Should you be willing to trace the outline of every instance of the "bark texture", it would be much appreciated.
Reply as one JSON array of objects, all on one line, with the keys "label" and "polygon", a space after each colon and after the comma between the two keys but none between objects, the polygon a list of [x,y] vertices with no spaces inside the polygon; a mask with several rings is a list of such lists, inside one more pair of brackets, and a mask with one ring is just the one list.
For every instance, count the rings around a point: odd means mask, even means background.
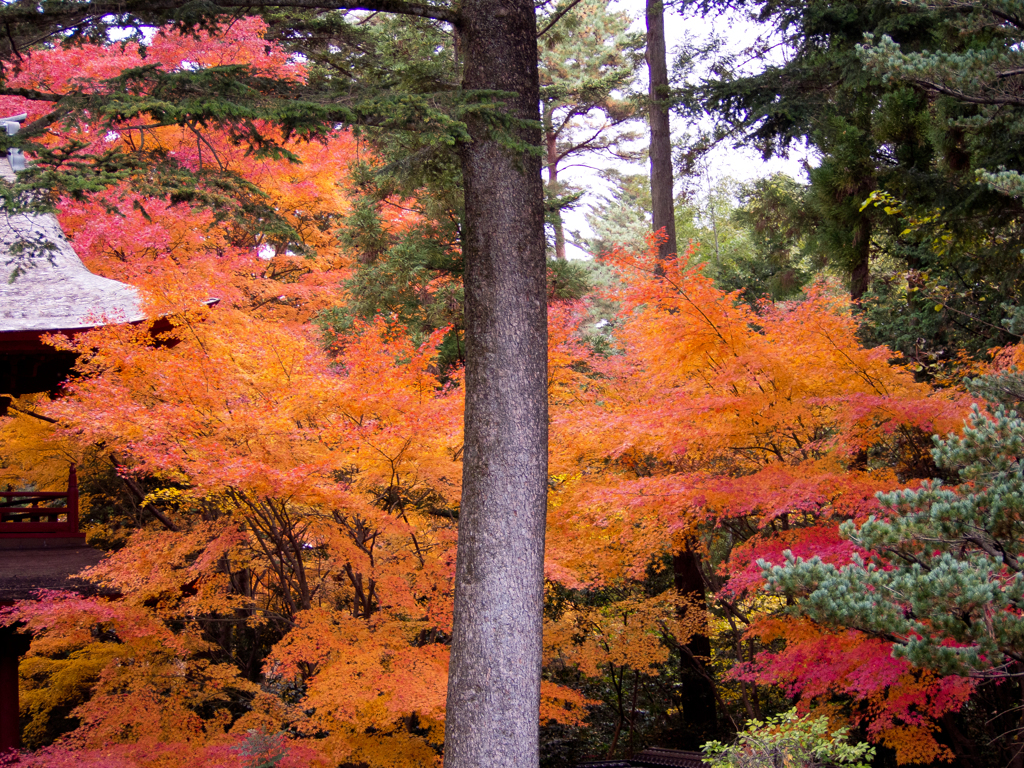
[{"label": "bark texture", "polygon": [[[551,123],[550,115],[544,114],[544,137],[546,149],[546,166],[548,174],[548,188],[553,195],[559,195],[561,191],[558,176],[558,165],[559,159],[557,143],[557,136]],[[555,258],[562,261],[566,259],[565,237],[563,220],[560,210],[554,210],[552,215],[555,238]]]},{"label": "bark texture", "polygon": [[647,43],[646,56],[649,72],[649,118],[651,134],[650,149],[651,187],[654,231],[664,230],[666,238],[659,246],[658,258],[663,260],[677,254],[673,190],[673,172],[669,115],[666,99],[668,84],[663,0],[646,0]]},{"label": "bark texture", "polygon": [[855,259],[851,269],[851,298],[855,301],[860,300],[867,291],[870,281],[870,252],[871,222],[867,215],[861,215],[854,232],[853,243]]},{"label": "bark texture", "polygon": [[[456,25],[466,90],[508,92],[504,110],[516,122],[503,142],[485,114],[467,120],[471,140],[461,150],[466,199],[463,243],[467,333],[464,477],[457,561],[454,622],[446,725],[445,768],[530,768],[538,765],[538,729],[542,641],[543,565],[547,483],[547,362],[546,283],[537,34],[533,0],[463,0],[450,6],[388,0],[218,0],[216,7],[338,9],[361,9],[438,19]],[[26,36],[34,41],[114,12],[124,19],[162,20],[161,12],[178,10],[186,0],[106,0],[59,5],[52,9],[26,3],[0,5],[0,17],[9,32],[0,45],[0,60],[11,55],[15,39]]]},{"label": "bark texture", "polygon": [[[686,749],[699,750],[703,744],[717,735],[717,711],[715,689],[712,675],[703,661],[711,657],[710,639],[707,634],[695,634],[681,650],[682,708],[687,727],[682,746]],[[700,568],[700,557],[689,542],[682,551],[676,553],[673,558],[674,583],[677,591],[695,605],[704,606],[706,602],[706,586]]]},{"label": "bark texture", "polygon": [[[646,56],[649,72],[649,101],[651,186],[654,232],[664,230],[665,239],[660,243],[657,256],[658,262],[675,257],[678,251],[675,224],[670,125],[666,96],[669,87],[664,22],[664,6],[662,0],[646,0]],[[680,650],[683,654],[681,672],[683,712],[687,725],[686,748],[697,749],[716,732],[717,718],[714,685],[700,658],[710,657],[710,642],[707,635],[696,635]],[[700,573],[699,556],[688,546],[674,557],[675,586],[680,593],[703,604],[705,586]],[[659,274],[665,274],[658,265]]]},{"label": "bark texture", "polygon": [[[541,159],[538,153],[503,146],[479,118],[469,123],[472,140],[461,152],[467,205],[464,238],[467,344],[464,471],[455,589],[455,608],[446,723],[445,768],[528,768],[538,765],[538,720],[542,642],[543,567],[547,480],[547,370],[546,277]],[[534,123],[514,129],[514,139],[537,149],[541,144],[535,12],[531,0],[466,0],[460,9],[465,88],[500,90],[516,94],[506,102],[509,114]]]}]

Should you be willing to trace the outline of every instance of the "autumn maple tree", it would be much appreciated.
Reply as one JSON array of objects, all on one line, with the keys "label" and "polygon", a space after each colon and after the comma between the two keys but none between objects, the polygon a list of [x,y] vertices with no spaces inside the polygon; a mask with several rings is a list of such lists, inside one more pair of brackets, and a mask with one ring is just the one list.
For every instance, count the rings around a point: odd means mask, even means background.
[{"label": "autumn maple tree", "polygon": [[[119,600],[54,595],[10,612],[37,633],[26,700],[37,745],[78,724],[38,761],[99,757],[100,746],[140,765],[188,743],[188,754],[215,755],[248,743],[250,732],[285,733],[310,760],[347,758],[375,765],[431,765],[442,746],[460,460],[460,373],[441,385],[433,366],[441,331],[425,345],[412,344],[404,327],[381,319],[334,338],[326,356],[312,327],[298,322],[304,303],[264,304],[252,287],[271,280],[236,268],[228,273],[239,288],[213,310],[200,305],[174,315],[172,329],[156,339],[144,328],[112,326],[81,338],[79,376],[60,401],[33,404],[58,424],[45,426],[49,443],[87,466],[110,463],[148,521],[91,576]],[[610,680],[615,725],[610,751],[635,744],[637,694],[701,633],[735,649],[719,688],[734,690],[753,717],[767,704],[754,684],[781,684],[809,707],[842,692],[870,708],[848,713],[905,762],[945,755],[932,736],[934,719],[964,704],[973,686],[893,659],[887,642],[776,615],[781,606],[764,600],[757,560],[791,549],[841,561],[855,550],[839,536],[838,523],[880,512],[873,495],[927,471],[926,434],[956,426],[964,407],[955,395],[935,393],[888,360],[886,351],[860,348],[846,303],[820,286],[801,302],[752,310],[685,261],[669,262],[659,277],[652,256],[617,253],[610,260],[623,274],[618,356],[595,355],[579,331],[586,307],[569,301],[551,305],[548,392],[559,449],[554,455],[547,579],[567,597],[549,612],[544,653],[549,667]],[[685,543],[702,553],[712,600],[704,605],[672,590],[646,595],[641,584]],[[153,276],[189,268],[187,249],[165,263],[114,238],[94,238],[98,269],[144,264]],[[544,685],[541,719],[580,724],[586,703],[563,672]],[[172,206],[142,199],[138,232],[163,233],[176,222]],[[15,456],[38,448],[41,437],[20,419],[5,431],[6,451]],[[70,203],[64,218],[77,243],[103,214],[80,218]],[[168,725],[143,731],[137,716],[142,703]],[[160,668],[187,670],[180,686],[157,685]],[[579,596],[610,594],[587,605]]]},{"label": "autumn maple tree", "polygon": [[[66,343],[82,354],[76,375],[58,402],[33,402],[33,414],[9,424],[4,440],[9,475],[22,482],[69,458],[102,477],[105,467],[139,514],[138,529],[89,577],[117,599],[47,595],[7,612],[6,619],[23,621],[37,639],[25,667],[33,677],[24,701],[32,719],[25,738],[37,747],[70,730],[58,745],[31,758],[40,764],[111,759],[139,765],[169,760],[212,762],[250,744],[250,732],[304,736],[330,734],[290,756],[385,765],[434,765],[443,740],[462,453],[463,373],[451,370],[441,384],[435,362],[442,331],[415,345],[402,325],[380,318],[325,341],[311,318],[343,297],[343,281],[358,259],[337,237],[349,205],[340,184],[356,154],[356,138],[340,130],[313,144],[283,144],[302,164],[248,154],[219,130],[126,125],[117,138],[128,152],[174,153],[185,164],[215,163],[221,173],[236,175],[274,215],[260,219],[243,205],[212,211],[199,193],[185,200],[148,195],[126,182],[81,201],[59,201],[61,220],[88,267],[143,288],[152,315],[169,317],[169,330],[114,324]],[[262,40],[263,22],[246,19],[228,34],[191,37],[164,29],[146,48],[146,62],[166,65],[250,58],[291,78],[304,76],[275,45]],[[82,61],[96,77],[143,62],[140,45],[119,47],[44,52],[26,64],[15,82],[41,92],[61,93]],[[571,691],[545,686],[546,716],[580,719],[582,699]],[[115,141],[108,132],[82,124],[47,137],[56,151],[69,142],[101,144]],[[409,205],[394,205],[384,225],[399,230],[416,222]],[[87,516],[102,519],[110,488],[85,497]],[[50,444],[53,462],[38,462],[39,445]],[[8,97],[5,108],[19,110],[25,102]]]},{"label": "autumn maple tree", "polygon": [[[956,392],[934,392],[892,361],[886,348],[863,349],[847,302],[820,284],[798,303],[749,305],[718,289],[687,258],[658,263],[654,256],[616,252],[608,260],[627,276],[617,296],[621,304],[620,355],[588,361],[599,373],[571,407],[555,411],[557,486],[552,497],[548,575],[571,587],[592,589],[644,581],[651,567],[672,567],[663,558],[689,546],[702,554],[702,580],[715,595],[707,604],[666,611],[660,631],[669,637],[669,619],[695,612],[704,614],[698,623],[666,644],[686,656],[687,637],[695,631],[713,634],[731,661],[717,687],[739,698],[750,717],[759,717],[762,706],[754,684],[780,684],[805,707],[827,703],[838,691],[870,706],[849,712],[873,738],[895,748],[900,761],[930,760],[948,753],[932,739],[935,718],[964,705],[971,683],[890,659],[891,645],[852,631],[842,634],[774,615],[783,605],[764,600],[758,559],[786,549],[839,561],[849,556],[853,546],[839,535],[840,522],[862,521],[882,509],[874,496],[934,471],[927,451],[931,432],[958,427],[966,408]],[[580,622],[585,614],[566,610],[562,622]],[[637,654],[631,664],[640,670],[647,661]],[[710,676],[711,658],[697,659]]]}]

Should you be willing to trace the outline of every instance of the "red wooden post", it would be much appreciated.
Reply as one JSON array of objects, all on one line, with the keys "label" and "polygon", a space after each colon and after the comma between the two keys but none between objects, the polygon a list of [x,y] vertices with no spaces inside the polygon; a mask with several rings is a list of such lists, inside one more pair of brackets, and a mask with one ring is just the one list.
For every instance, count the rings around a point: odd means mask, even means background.
[{"label": "red wooden post", "polygon": [[29,637],[18,632],[15,627],[1,627],[0,632],[0,754],[8,750],[20,748],[19,697],[19,681],[18,676],[19,656],[28,651]]},{"label": "red wooden post", "polygon": [[18,656],[10,652],[5,647],[0,649],[0,753],[20,747],[18,660]]},{"label": "red wooden post", "polygon": [[67,501],[67,523],[69,532],[76,535],[79,531],[79,506],[76,465],[71,463],[69,474]]}]

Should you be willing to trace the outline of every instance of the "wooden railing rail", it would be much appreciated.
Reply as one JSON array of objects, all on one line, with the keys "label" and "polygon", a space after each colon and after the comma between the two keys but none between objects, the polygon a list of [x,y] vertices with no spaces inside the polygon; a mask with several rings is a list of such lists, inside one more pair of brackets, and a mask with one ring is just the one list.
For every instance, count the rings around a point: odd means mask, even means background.
[{"label": "wooden railing rail", "polygon": [[[69,472],[68,487],[66,491],[0,491],[0,538],[80,537],[79,524],[79,504],[76,467],[72,465]],[[43,504],[50,504],[58,500],[64,500],[64,506],[39,506]]]}]

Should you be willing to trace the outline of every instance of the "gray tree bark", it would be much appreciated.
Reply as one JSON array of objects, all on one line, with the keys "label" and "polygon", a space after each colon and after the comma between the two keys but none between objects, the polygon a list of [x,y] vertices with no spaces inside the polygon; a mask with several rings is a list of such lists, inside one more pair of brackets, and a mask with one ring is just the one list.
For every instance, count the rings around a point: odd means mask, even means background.
[{"label": "gray tree bark", "polygon": [[[538,727],[542,641],[543,565],[547,486],[547,366],[546,275],[541,157],[535,152],[513,151],[499,143],[485,124],[477,118],[469,123],[472,141],[462,149],[466,210],[464,241],[467,344],[464,470],[456,573],[454,621],[445,734],[445,768],[528,768],[538,765]],[[541,144],[535,11],[532,0],[465,0],[461,10],[461,39],[465,65],[465,89],[496,89],[514,93],[506,108],[515,119],[535,122],[515,129],[515,139],[537,149]]]},{"label": "gray tree bark", "polygon": [[[653,228],[656,232],[664,228],[665,240],[660,243],[657,256],[659,274],[664,275],[660,263],[677,255],[677,240],[675,226],[670,124],[667,103],[668,79],[663,0],[646,0],[647,49],[646,58],[649,70],[649,87],[650,157]],[[695,635],[687,645],[689,653],[685,656],[682,675],[684,679],[684,713],[690,732],[687,747],[696,749],[714,734],[717,717],[713,685],[694,656],[710,657],[710,639],[705,635]],[[684,595],[702,599],[705,593],[697,554],[687,545],[674,558],[676,588]]]},{"label": "gray tree bark", "polygon": [[649,72],[649,119],[651,135],[649,156],[651,173],[651,185],[654,231],[664,230],[665,240],[659,245],[658,260],[670,258],[677,253],[677,241],[675,228],[670,126],[666,96],[669,84],[668,77],[663,0],[646,0],[647,49],[646,56]]}]

